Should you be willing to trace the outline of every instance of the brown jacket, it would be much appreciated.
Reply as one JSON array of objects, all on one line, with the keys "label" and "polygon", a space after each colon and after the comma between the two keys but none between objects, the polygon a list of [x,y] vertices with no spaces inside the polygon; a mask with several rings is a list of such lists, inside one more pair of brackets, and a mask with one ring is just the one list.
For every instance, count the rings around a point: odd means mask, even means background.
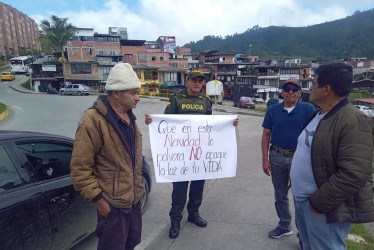
[{"label": "brown jacket", "polygon": [[96,197],[101,194],[109,204],[115,207],[122,208],[128,208],[139,201],[144,191],[144,183],[142,177],[142,136],[136,122],[133,128],[135,133],[135,166],[132,165],[132,159],[125,141],[120,138],[117,132],[116,124],[107,117],[107,109],[104,102],[108,101],[106,96],[99,96],[93,107],[89,108],[85,113],[79,122],[75,137],[75,141],[70,168],[74,187],[78,191],[88,200],[92,200]]}]

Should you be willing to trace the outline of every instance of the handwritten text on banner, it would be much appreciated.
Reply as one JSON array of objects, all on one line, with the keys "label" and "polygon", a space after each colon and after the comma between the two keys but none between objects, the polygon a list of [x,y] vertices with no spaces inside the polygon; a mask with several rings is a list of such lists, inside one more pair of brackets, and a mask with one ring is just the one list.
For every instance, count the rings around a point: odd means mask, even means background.
[{"label": "handwritten text on banner", "polygon": [[237,149],[235,129],[233,122],[237,115],[151,115],[153,122],[149,125],[150,139],[156,182],[172,182],[233,177],[236,175],[237,155]]}]

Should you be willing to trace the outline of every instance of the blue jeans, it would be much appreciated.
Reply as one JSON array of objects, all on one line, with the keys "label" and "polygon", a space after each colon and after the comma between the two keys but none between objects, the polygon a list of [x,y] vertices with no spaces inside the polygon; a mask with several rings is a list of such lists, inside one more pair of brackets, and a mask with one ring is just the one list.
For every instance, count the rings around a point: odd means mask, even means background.
[{"label": "blue jeans", "polygon": [[275,206],[276,210],[279,220],[278,227],[287,230],[291,230],[291,220],[292,218],[289,207],[289,201],[287,196],[288,190],[290,169],[291,169],[292,158],[270,150],[269,155],[269,160],[271,165],[272,173],[271,171],[272,182],[274,187],[275,195]]},{"label": "blue jeans", "polygon": [[327,223],[326,214],[316,214],[312,213],[308,207],[309,200],[299,201],[295,201],[295,213],[298,224],[299,233],[302,241],[304,250],[318,249],[329,250],[327,249],[338,250],[342,250],[347,248],[345,241],[350,231],[351,227],[351,223],[338,222],[336,223]]}]

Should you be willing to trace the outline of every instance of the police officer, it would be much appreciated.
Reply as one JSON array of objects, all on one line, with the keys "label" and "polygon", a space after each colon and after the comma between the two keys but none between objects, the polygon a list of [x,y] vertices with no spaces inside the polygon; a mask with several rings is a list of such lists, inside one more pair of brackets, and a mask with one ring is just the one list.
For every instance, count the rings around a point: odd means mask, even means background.
[{"label": "police officer", "polygon": [[[212,115],[212,104],[211,100],[200,92],[205,80],[204,74],[199,70],[193,70],[187,75],[186,88],[181,93],[171,96],[167,107],[164,113],[167,114],[183,114],[206,115]],[[173,182],[172,202],[171,206],[172,206],[169,214],[171,219],[171,227],[169,231],[169,238],[178,238],[180,227],[180,222],[182,218],[182,212],[185,206],[188,186],[188,181],[182,182]],[[188,222],[194,223],[200,227],[207,227],[207,222],[201,218],[198,211],[201,204],[205,180],[197,180],[190,183],[189,198],[187,206],[188,214]]]},{"label": "police officer", "polygon": [[[212,115],[212,102],[208,97],[200,92],[205,80],[204,74],[199,70],[193,70],[187,75],[186,88],[179,94],[173,94],[170,98],[164,113],[167,114],[181,114],[204,115]],[[172,200],[171,209],[169,214],[171,219],[171,226],[169,232],[169,237],[173,239],[179,237],[180,224],[182,217],[182,212],[185,206],[187,197],[188,181],[184,181],[182,182],[173,182]],[[207,222],[200,217],[198,210],[202,202],[203,191],[205,180],[197,180],[195,181],[191,181],[189,195],[189,200],[187,205],[188,215],[188,221],[195,224],[200,227],[207,227]],[[152,119],[149,115],[146,115],[145,123],[147,124],[151,123]]]},{"label": "police officer", "polygon": [[[205,81],[205,77],[202,71],[194,69],[187,75],[186,88],[179,94],[175,94],[171,96],[164,113],[167,114],[177,114],[200,115],[212,115],[212,102],[208,97],[200,92]],[[187,197],[188,181],[184,181],[180,182],[173,182],[172,200],[171,209],[169,213],[171,221],[171,226],[169,232],[169,237],[173,239],[177,238],[179,236],[180,224],[182,217],[182,212],[185,206]],[[206,227],[207,223],[199,214],[199,208],[202,202],[203,191],[205,180],[198,180],[194,181],[191,181],[189,193],[189,200],[187,205],[188,215],[187,221],[195,224],[200,227]],[[146,113],[145,123],[149,125],[152,121],[152,118]],[[239,120],[235,118],[233,125],[237,126]]]}]

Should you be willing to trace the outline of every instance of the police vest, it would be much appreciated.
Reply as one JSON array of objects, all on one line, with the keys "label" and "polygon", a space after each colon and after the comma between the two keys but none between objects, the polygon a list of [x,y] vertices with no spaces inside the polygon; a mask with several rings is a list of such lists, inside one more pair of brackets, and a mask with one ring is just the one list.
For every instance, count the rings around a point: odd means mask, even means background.
[{"label": "police vest", "polygon": [[198,114],[205,115],[207,111],[207,103],[211,101],[204,95],[193,96],[189,96],[181,94],[179,94],[175,96],[176,103],[178,108],[178,114]]}]

